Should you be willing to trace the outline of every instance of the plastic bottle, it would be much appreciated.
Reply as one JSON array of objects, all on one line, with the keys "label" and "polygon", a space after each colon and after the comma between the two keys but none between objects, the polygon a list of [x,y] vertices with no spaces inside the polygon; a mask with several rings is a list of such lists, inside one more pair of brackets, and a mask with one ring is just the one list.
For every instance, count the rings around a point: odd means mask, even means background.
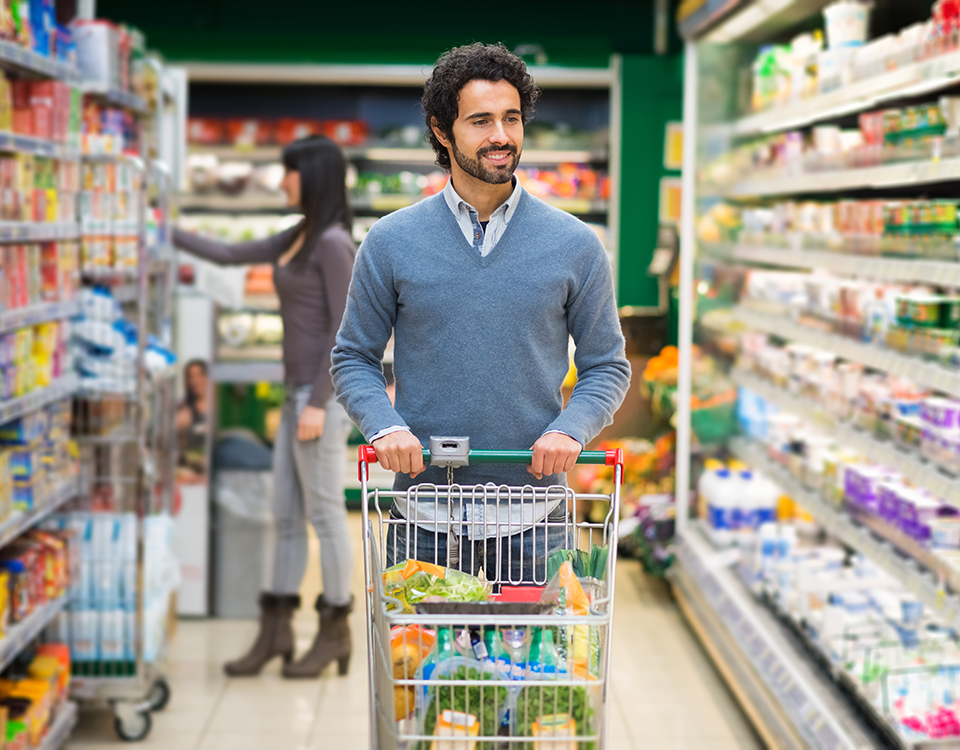
[{"label": "plastic bottle", "polygon": [[757,561],[755,567],[759,580],[771,580],[778,559],[779,547],[778,529],[775,523],[765,523],[758,528],[758,543],[756,549]]},{"label": "plastic bottle", "polygon": [[510,654],[504,649],[502,639],[496,629],[491,627],[484,630],[483,638],[487,653],[487,657],[495,666],[496,672],[501,679],[510,679]]},{"label": "plastic bottle", "polygon": [[710,495],[717,481],[717,471],[723,469],[724,465],[721,461],[714,459],[708,459],[705,463],[704,470],[699,479],[697,485],[697,494],[699,507],[704,511],[700,514],[701,518],[709,518]]},{"label": "plastic bottle", "polygon": [[453,640],[453,629],[449,627],[442,627],[438,629],[436,644],[435,648],[428,654],[423,663],[422,670],[423,680],[430,680],[438,666],[444,662],[452,659],[454,655]]},{"label": "plastic bottle", "polygon": [[709,525],[714,543],[718,546],[725,547],[734,543],[733,530],[734,515],[737,504],[735,493],[736,489],[731,478],[731,472],[728,468],[716,471],[716,484],[711,488],[708,510]]},{"label": "plastic bottle", "polygon": [[554,644],[553,631],[549,628],[537,628],[534,629],[527,662],[526,679],[555,679],[557,675],[558,655]]},{"label": "plastic bottle", "polygon": [[778,502],[780,495],[780,490],[778,486],[765,476],[759,473],[755,473],[751,487],[752,494],[749,502],[750,510],[749,523],[755,533],[764,524],[776,521]]}]

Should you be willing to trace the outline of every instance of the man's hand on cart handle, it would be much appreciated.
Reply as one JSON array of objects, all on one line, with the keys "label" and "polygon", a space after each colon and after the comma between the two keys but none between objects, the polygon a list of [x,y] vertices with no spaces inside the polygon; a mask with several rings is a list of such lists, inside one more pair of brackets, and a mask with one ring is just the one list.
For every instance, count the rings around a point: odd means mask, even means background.
[{"label": "man's hand on cart handle", "polygon": [[423,448],[418,439],[410,431],[402,430],[387,435],[377,440],[372,443],[377,455],[377,460],[385,470],[407,474],[414,478],[424,471]]},{"label": "man's hand on cart handle", "polygon": [[549,475],[568,472],[573,468],[582,449],[581,444],[573,438],[558,432],[554,432],[543,435],[532,447],[533,453],[531,463],[527,470],[539,480],[545,475]]}]

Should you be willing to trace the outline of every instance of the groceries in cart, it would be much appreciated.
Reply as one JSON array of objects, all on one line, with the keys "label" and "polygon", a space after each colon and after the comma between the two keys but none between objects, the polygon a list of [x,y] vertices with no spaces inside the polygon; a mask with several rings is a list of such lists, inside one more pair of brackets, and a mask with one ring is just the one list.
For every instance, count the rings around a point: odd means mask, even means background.
[{"label": "groceries in cart", "polygon": [[[481,602],[489,599],[492,589],[489,583],[482,579],[452,568],[448,568],[417,560],[411,559],[386,569],[383,574],[384,591],[387,596],[395,598],[402,606],[404,612],[411,613],[415,611],[414,605],[423,602],[445,601],[450,602]],[[395,604],[387,609],[397,609]]]},{"label": "groceries in cart", "polygon": [[[506,626],[441,626],[435,629],[420,625],[397,626],[391,629],[390,651],[393,665],[395,718],[415,721],[424,736],[439,738],[421,746],[422,750],[468,747],[484,748],[490,745],[470,738],[504,736],[575,738],[590,731],[597,699],[588,686],[565,684],[565,680],[598,681],[600,676],[601,631],[594,625],[569,623],[570,618],[585,618],[595,597],[605,595],[604,582],[592,577],[578,578],[568,556],[576,557],[580,571],[605,558],[606,549],[596,546],[581,559],[576,550],[557,553],[564,558],[549,584],[539,592],[543,611],[558,616],[557,624]],[[439,580],[445,569],[415,561],[408,561],[384,572],[385,592],[392,585],[398,599],[409,602],[408,589],[404,588],[402,570],[413,571],[406,580],[426,573]],[[474,578],[489,596],[490,584]],[[551,741],[550,747],[568,747]],[[458,575],[450,580],[463,584]],[[418,590],[414,597],[423,595],[426,590]],[[602,568],[597,571],[601,578],[606,574]]]}]

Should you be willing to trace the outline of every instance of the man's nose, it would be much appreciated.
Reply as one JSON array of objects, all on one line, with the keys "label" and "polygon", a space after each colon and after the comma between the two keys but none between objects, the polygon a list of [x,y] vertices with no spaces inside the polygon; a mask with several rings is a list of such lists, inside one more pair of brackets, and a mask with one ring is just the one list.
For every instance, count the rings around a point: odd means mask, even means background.
[{"label": "man's nose", "polygon": [[498,121],[494,124],[494,128],[490,135],[489,139],[491,143],[499,145],[506,144],[509,140],[504,127],[503,123]]}]

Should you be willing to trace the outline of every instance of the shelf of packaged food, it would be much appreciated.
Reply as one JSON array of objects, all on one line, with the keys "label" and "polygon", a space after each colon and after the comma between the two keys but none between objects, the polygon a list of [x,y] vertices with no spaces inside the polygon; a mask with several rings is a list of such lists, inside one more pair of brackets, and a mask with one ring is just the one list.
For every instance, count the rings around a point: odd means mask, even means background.
[{"label": "shelf of packaged food", "polygon": [[50,78],[58,79],[71,83],[78,83],[81,77],[79,69],[75,66],[61,61],[55,60],[23,47],[9,40],[0,40],[0,64],[7,66],[12,66],[24,71]]},{"label": "shelf of packaged food", "polygon": [[[270,212],[282,210],[289,211],[284,196],[260,193],[242,194],[237,196],[223,195],[201,195],[185,194],[180,199],[180,208],[185,211],[248,212]],[[354,211],[369,212],[389,212],[412,205],[419,201],[423,197],[400,194],[383,194],[373,197],[353,197],[349,200]],[[550,197],[543,200],[549,204],[575,215],[594,215],[608,213],[608,202],[604,200]]]},{"label": "shelf of packaged food", "polygon": [[[345,156],[352,160],[394,163],[433,164],[437,158],[433,149],[419,148],[368,146],[348,146],[343,149]],[[553,165],[561,163],[607,163],[609,154],[604,150],[576,149],[527,149],[522,152],[521,166],[534,164],[543,165]],[[248,148],[226,145],[190,145],[189,150],[190,154],[214,156],[222,160],[235,160],[259,162],[271,161],[280,162],[282,146],[260,146]]]},{"label": "shelf of packaged food", "polygon": [[733,135],[740,137],[791,129],[865,110],[885,101],[917,96],[951,87],[960,81],[960,52],[951,52],[861,80],[836,90],[739,119],[733,125]]},{"label": "shelf of packaged food", "polygon": [[803,486],[787,469],[769,458],[763,448],[746,439],[736,438],[730,444],[731,452],[739,459],[753,468],[760,471],[774,482],[792,499],[809,512],[827,532],[848,546],[864,555],[921,600],[931,611],[944,620],[949,627],[960,627],[960,597],[944,590],[935,572],[922,567],[919,562],[900,553],[889,540],[879,537],[844,513],[827,504],[819,495]]},{"label": "shelf of packaged food", "polygon": [[838,419],[827,411],[820,408],[809,399],[796,396],[780,388],[761,377],[740,368],[734,368],[731,372],[731,377],[735,383],[750,390],[783,410],[799,417],[811,424],[827,431],[836,438],[837,442],[856,451],[872,462],[891,468],[902,474],[914,484],[924,488],[950,504],[960,508],[960,481],[942,472],[933,464],[921,458],[917,453],[904,450],[889,441],[883,441]]},{"label": "shelf of packaged food", "polygon": [[94,97],[112,106],[129,110],[137,114],[147,114],[147,102],[137,94],[117,88],[106,82],[86,81],[81,84],[81,89],[84,94]]},{"label": "shelf of packaged food", "polygon": [[781,315],[764,314],[739,305],[733,311],[736,320],[747,327],[791,341],[830,351],[842,358],[868,367],[911,380],[919,385],[955,396],[960,396],[960,372],[916,357],[900,354],[895,351],[864,343],[832,333],[823,332],[797,323]]},{"label": "shelf of packaged food", "polygon": [[0,221],[0,243],[9,242],[38,241],[36,242],[78,239],[80,235],[80,229],[76,222],[47,223],[42,222]]},{"label": "shelf of packaged food", "polygon": [[806,653],[769,611],[755,601],[731,569],[738,557],[738,552],[718,552],[705,539],[694,522],[678,534],[675,546],[676,564],[667,571],[684,613],[750,717],[767,745],[785,748],[860,748],[877,746],[875,736],[830,677],[810,661]]},{"label": "shelf of packaged food", "polygon": [[945,159],[904,162],[879,166],[814,172],[800,171],[793,174],[782,173],[776,176],[747,179],[720,190],[719,194],[731,198],[766,197],[780,195],[820,194],[848,190],[904,187],[953,181],[960,178],[960,156]]},{"label": "shelf of packaged food", "polygon": [[47,496],[38,499],[33,510],[15,513],[9,518],[0,524],[0,548],[5,546],[42,521],[78,495],[78,483],[75,479],[62,482],[52,489]]},{"label": "shelf of packaged food", "polygon": [[80,313],[80,300],[68,300],[49,303],[45,303],[7,310],[0,312],[0,334],[7,333],[26,326],[37,325],[45,322],[59,320],[75,316]]},{"label": "shelf of packaged food", "polygon": [[960,287],[960,262],[861,255],[837,252],[748,245],[731,245],[701,244],[700,249],[704,256],[726,261],[739,261],[786,268],[817,269],[840,274],[880,280],[917,282],[949,287]]},{"label": "shelf of packaged food", "polygon": [[26,618],[8,628],[0,640],[0,670],[5,670],[21,652],[40,635],[43,631],[65,607],[69,599],[67,594],[39,606]]},{"label": "shelf of packaged food", "polygon": [[282,383],[284,371],[282,362],[278,359],[274,361],[220,362],[216,362],[212,368],[212,380],[217,383],[257,383],[261,382],[274,383]]},{"label": "shelf of packaged food", "polygon": [[65,701],[59,708],[55,717],[46,734],[35,750],[58,750],[65,745],[78,721],[78,705],[72,701]]},{"label": "shelf of packaged food", "polygon": [[0,424],[6,423],[61,399],[69,397],[75,393],[78,387],[78,380],[75,374],[71,373],[63,376],[49,386],[41,388],[22,396],[0,403]]},{"label": "shelf of packaged food", "polygon": [[45,139],[27,135],[0,131],[0,152],[20,153],[59,159],[78,159],[80,155],[79,150],[53,140]]}]

